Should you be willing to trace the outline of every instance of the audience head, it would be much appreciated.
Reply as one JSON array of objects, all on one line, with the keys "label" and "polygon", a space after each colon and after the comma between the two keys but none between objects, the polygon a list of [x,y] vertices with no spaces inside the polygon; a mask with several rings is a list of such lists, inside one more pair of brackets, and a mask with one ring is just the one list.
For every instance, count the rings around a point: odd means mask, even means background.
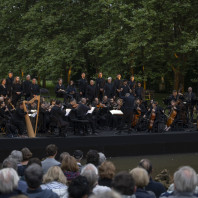
[{"label": "audience head", "polygon": [[132,176],[135,182],[137,188],[143,188],[148,185],[149,181],[149,177],[147,171],[145,169],[141,168],[135,168],[131,170],[130,173]]},{"label": "audience head", "polygon": [[87,165],[83,167],[81,171],[81,175],[86,177],[89,183],[90,188],[93,189],[98,183],[98,169],[92,164],[87,164]]},{"label": "audience head", "polygon": [[80,161],[83,157],[83,152],[80,150],[75,150],[73,154],[73,156],[75,159]]},{"label": "audience head", "polygon": [[1,170],[0,171],[0,194],[7,194],[12,192],[17,189],[18,185],[19,178],[16,171],[12,168],[5,168]]},{"label": "audience head", "polygon": [[58,148],[57,147],[55,144],[51,144],[47,146],[46,149],[46,156],[49,157],[55,157],[57,153]]},{"label": "audience head", "polygon": [[23,158],[23,161],[28,161],[32,156],[32,155],[31,151],[27,148],[26,147],[21,150]]},{"label": "audience head", "polygon": [[28,166],[25,171],[25,179],[29,188],[34,189],[35,189],[39,188],[42,182],[43,174],[42,167],[37,164],[33,164],[29,166]]},{"label": "audience head", "polygon": [[9,156],[9,158],[11,158],[15,160],[16,160],[17,163],[19,163],[23,160],[23,156],[21,151],[15,150],[13,150]]},{"label": "audience head", "polygon": [[135,184],[135,182],[133,178],[130,173],[125,172],[121,172],[117,174],[114,178],[112,182],[112,188],[116,191],[123,195],[130,195],[134,194],[136,189]]},{"label": "audience head", "polygon": [[100,152],[98,153],[99,155],[99,165],[100,165],[104,162],[106,161],[106,155],[105,157],[104,153]]},{"label": "audience head", "polygon": [[89,163],[93,164],[97,167],[99,164],[99,155],[97,151],[95,150],[89,150],[86,156],[86,158],[87,162],[85,163],[89,164]]},{"label": "audience head", "polygon": [[60,159],[59,160],[62,164],[63,159],[68,156],[69,156],[71,155],[67,152],[64,152],[60,154]]},{"label": "audience head", "polygon": [[28,162],[27,166],[29,166],[33,164],[36,164],[42,167],[41,160],[38,158],[31,158]]},{"label": "audience head", "polygon": [[71,198],[87,198],[90,192],[90,189],[88,181],[86,177],[82,176],[78,176],[77,178],[73,179],[69,186],[68,190],[69,196]]},{"label": "audience head", "polygon": [[100,165],[98,169],[99,173],[99,177],[101,178],[105,178],[112,179],[114,178],[116,169],[114,164],[113,163],[109,161],[106,161],[104,162]]},{"label": "audience head", "polygon": [[197,177],[196,173],[194,169],[188,166],[183,166],[185,167],[182,167],[177,171],[174,173],[174,182],[175,190],[180,193],[188,192],[190,193],[194,192],[195,189],[197,185]]},{"label": "audience head", "polygon": [[150,161],[151,160],[146,159],[142,159],[139,163],[139,167],[144,169],[148,172],[149,176],[152,172],[153,168],[152,169],[152,165]]},{"label": "audience head", "polygon": [[3,162],[2,164],[2,168],[12,168],[17,171],[17,167],[18,168],[16,160],[15,160],[11,158],[6,158]]},{"label": "audience head", "polygon": [[114,191],[105,191],[107,192],[102,192],[97,194],[91,195],[90,198],[121,198],[121,195]]},{"label": "audience head", "polygon": [[79,169],[79,167],[78,167],[76,159],[72,156],[65,156],[67,157],[63,158],[61,165],[61,169],[64,171],[66,171],[77,172]]},{"label": "audience head", "polygon": [[60,167],[58,166],[54,166],[50,168],[49,168],[47,172],[44,176],[43,179],[43,183],[49,183],[55,181],[66,185],[67,184],[67,180]]}]

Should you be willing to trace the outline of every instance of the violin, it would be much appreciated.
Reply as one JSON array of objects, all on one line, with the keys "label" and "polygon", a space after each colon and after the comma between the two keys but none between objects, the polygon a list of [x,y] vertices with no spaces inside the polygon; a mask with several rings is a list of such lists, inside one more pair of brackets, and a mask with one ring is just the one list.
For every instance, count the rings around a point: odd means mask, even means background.
[{"label": "violin", "polygon": [[156,116],[156,114],[155,109],[152,109],[150,118],[149,123],[149,128],[148,126],[149,130],[152,130]]},{"label": "violin", "polygon": [[139,107],[139,105],[136,110],[138,112],[133,116],[132,127],[135,127],[138,123],[139,119],[141,115],[141,109]]},{"label": "violin", "polygon": [[95,106],[98,108],[104,108],[106,106],[104,104],[100,103]]}]

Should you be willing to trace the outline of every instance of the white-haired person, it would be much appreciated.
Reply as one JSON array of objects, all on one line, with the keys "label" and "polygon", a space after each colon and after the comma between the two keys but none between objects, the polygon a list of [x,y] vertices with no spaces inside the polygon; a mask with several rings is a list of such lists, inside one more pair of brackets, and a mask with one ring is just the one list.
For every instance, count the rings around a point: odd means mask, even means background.
[{"label": "white-haired person", "polygon": [[135,182],[136,187],[136,191],[135,194],[136,198],[154,198],[156,197],[154,193],[150,191],[146,191],[145,188],[148,184],[149,182],[149,178],[148,174],[146,170],[142,168],[135,168],[131,170],[130,173],[132,176]]},{"label": "white-haired person", "polygon": [[21,191],[17,189],[18,187],[19,178],[16,171],[12,168],[5,168],[1,170],[0,171],[0,197],[3,198],[7,198],[18,195],[21,195],[22,193]]},{"label": "white-haired person", "polygon": [[197,194],[195,197],[196,192],[196,190],[195,192],[197,186],[198,180],[195,170],[189,166],[184,166],[180,168],[174,173],[174,184],[171,185],[168,192],[162,194],[161,198],[167,198],[165,197],[174,198],[181,198],[185,197],[192,198],[197,197]]},{"label": "white-haired person", "polygon": [[51,190],[57,194],[60,198],[67,198],[68,196],[67,188],[68,190],[67,184],[67,180],[64,174],[59,166],[54,166],[50,168],[44,176],[43,179],[43,184],[41,186],[42,189],[47,189]]},{"label": "white-haired person", "polygon": [[98,183],[99,176],[98,173],[98,169],[92,164],[88,164],[82,168],[81,175],[86,177],[89,183],[90,187],[91,190],[93,194],[101,193],[102,192],[106,192],[112,190],[108,187],[104,186],[100,186]]}]

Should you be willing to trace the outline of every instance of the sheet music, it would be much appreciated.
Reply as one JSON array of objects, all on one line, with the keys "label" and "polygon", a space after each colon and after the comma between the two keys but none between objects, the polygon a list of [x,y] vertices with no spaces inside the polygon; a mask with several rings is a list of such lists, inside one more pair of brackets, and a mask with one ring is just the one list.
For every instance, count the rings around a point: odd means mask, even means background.
[{"label": "sheet music", "polygon": [[65,116],[68,116],[71,111],[71,109],[66,109],[66,113]]},{"label": "sheet music", "polygon": [[38,112],[34,112],[36,113],[28,114],[30,118],[31,117],[36,117],[37,113]]},{"label": "sheet music", "polygon": [[95,108],[96,107],[91,107],[91,109],[87,111],[87,114],[92,114]]},{"label": "sheet music", "polygon": [[110,113],[113,115],[123,115],[123,112],[120,110],[110,110]]}]

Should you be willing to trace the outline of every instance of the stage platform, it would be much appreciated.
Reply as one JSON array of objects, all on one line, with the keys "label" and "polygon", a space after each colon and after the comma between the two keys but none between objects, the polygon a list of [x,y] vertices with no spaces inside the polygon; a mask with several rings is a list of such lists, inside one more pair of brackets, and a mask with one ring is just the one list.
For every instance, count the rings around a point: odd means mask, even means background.
[{"label": "stage platform", "polygon": [[191,131],[159,133],[134,133],[130,135],[126,133],[122,133],[121,135],[115,135],[113,131],[101,131],[98,136],[74,136],[70,135],[66,138],[56,137],[49,137],[23,138],[13,138],[9,139],[4,137],[0,138],[0,161],[6,158],[13,149],[19,150],[24,147],[28,147],[33,153],[35,157],[39,157],[41,159],[45,157],[45,147],[49,144],[56,144],[59,149],[59,154],[64,151],[71,153],[73,153],[74,150],[79,149],[86,153],[90,149],[95,149],[101,152],[104,152],[107,157],[116,157],[138,155],[151,155],[156,154],[179,153],[198,152],[198,131]]}]

